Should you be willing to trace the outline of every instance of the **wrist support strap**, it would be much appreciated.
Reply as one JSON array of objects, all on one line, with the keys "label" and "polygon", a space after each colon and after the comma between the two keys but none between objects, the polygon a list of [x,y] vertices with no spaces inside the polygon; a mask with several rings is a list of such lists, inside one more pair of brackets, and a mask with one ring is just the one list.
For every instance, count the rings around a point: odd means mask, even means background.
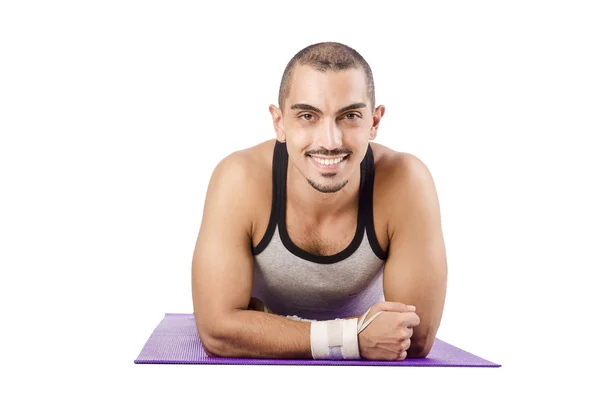
[{"label": "wrist support strap", "polygon": [[382,313],[381,311],[374,314],[365,324],[364,322],[370,310],[370,307],[365,314],[362,317],[358,324],[357,331],[357,335],[361,333],[374,319]]},{"label": "wrist support strap", "polygon": [[337,320],[320,321],[312,322],[310,330],[311,350],[314,359],[346,360],[351,359],[360,359],[358,344],[357,323],[357,319],[335,319]]},{"label": "wrist support strap", "polygon": [[345,319],[339,319],[324,321],[305,320],[295,316],[287,316],[295,320],[311,322],[310,327],[310,331],[311,351],[313,359],[346,360],[356,360],[361,358],[359,349],[358,336],[381,312],[376,313],[366,323],[365,321],[370,309],[361,317],[360,322],[357,318]]}]

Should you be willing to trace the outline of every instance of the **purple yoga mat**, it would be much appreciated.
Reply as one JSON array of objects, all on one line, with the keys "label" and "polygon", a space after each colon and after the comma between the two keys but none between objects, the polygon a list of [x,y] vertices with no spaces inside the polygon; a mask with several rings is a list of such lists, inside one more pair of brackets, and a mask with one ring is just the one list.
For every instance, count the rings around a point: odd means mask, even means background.
[{"label": "purple yoga mat", "polygon": [[399,362],[389,361],[349,360],[338,361],[334,360],[288,359],[261,359],[207,357],[197,332],[193,314],[181,314],[167,313],[155,329],[145,344],[135,362],[137,364],[214,364],[277,365],[337,365],[360,366],[411,366],[444,367],[501,367],[499,365],[469,353],[436,338],[433,348],[427,358],[409,358]]}]

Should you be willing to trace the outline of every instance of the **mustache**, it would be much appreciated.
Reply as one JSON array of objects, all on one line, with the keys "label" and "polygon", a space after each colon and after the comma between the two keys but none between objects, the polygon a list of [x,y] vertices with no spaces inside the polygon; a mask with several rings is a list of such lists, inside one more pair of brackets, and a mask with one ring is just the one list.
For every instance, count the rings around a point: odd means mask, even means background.
[{"label": "mustache", "polygon": [[350,150],[341,148],[342,149],[336,149],[331,151],[325,150],[315,150],[304,152],[308,156],[316,155],[327,156],[332,156],[330,157],[345,155],[353,153]]}]

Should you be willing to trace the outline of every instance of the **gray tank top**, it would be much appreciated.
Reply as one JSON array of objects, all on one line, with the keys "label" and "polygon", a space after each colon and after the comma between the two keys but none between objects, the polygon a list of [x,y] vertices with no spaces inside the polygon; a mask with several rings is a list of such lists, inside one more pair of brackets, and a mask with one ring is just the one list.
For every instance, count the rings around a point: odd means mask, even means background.
[{"label": "gray tank top", "polygon": [[268,226],[265,234],[261,240],[252,250],[254,257],[254,274],[252,296],[259,299],[276,314],[287,316],[292,314],[305,319],[324,320],[361,315],[377,302],[384,300],[382,278],[384,265],[387,255],[380,246],[376,238],[373,221],[373,186],[375,169],[372,149],[370,145],[360,167],[360,176],[359,201],[355,236],[349,245],[338,253],[327,256],[319,256],[303,250],[294,244],[287,232],[286,225],[286,187],[288,156],[286,144],[276,141],[273,156],[272,182],[273,190],[271,212]]}]

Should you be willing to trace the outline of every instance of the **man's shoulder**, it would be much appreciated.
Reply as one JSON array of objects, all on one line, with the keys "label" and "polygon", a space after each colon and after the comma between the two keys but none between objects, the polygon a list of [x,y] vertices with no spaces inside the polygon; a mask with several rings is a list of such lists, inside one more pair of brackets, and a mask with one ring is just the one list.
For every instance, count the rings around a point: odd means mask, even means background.
[{"label": "man's shoulder", "polygon": [[221,159],[214,168],[212,178],[214,183],[219,185],[224,184],[234,187],[235,191],[242,193],[250,193],[250,191],[258,189],[264,189],[264,185],[269,184],[272,167],[271,161],[275,140],[269,140],[257,144],[253,146],[237,150],[230,153]]},{"label": "man's shoulder", "polygon": [[[373,145],[376,172],[375,183],[375,196],[384,208],[388,221],[388,232],[392,235],[399,222],[412,217],[415,213],[426,212],[435,212],[438,205],[438,198],[432,175],[425,162],[416,155],[411,153],[395,151],[382,145]],[[390,206],[390,202],[396,203]]]},{"label": "man's shoulder", "polygon": [[427,166],[424,161],[414,154],[406,152],[397,151],[381,144],[375,143],[370,143],[373,150],[376,173],[376,177],[382,190],[388,191],[392,194],[396,194],[399,189],[403,191],[407,184],[413,184],[423,182],[431,179],[431,175]]}]

